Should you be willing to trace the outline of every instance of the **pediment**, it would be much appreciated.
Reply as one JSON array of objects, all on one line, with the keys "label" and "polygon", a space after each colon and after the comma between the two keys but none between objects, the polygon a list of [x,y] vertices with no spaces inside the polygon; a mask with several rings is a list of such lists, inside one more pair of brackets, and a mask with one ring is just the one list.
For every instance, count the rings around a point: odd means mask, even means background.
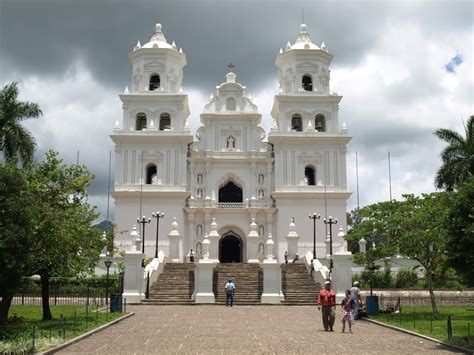
[{"label": "pediment", "polygon": [[302,63],[301,63],[296,66],[298,70],[299,69],[305,69],[313,71],[317,71],[318,69],[318,65],[312,62],[307,61]]},{"label": "pediment", "polygon": [[164,63],[156,61],[153,61],[145,63],[144,68],[147,69],[164,69],[166,67]]}]

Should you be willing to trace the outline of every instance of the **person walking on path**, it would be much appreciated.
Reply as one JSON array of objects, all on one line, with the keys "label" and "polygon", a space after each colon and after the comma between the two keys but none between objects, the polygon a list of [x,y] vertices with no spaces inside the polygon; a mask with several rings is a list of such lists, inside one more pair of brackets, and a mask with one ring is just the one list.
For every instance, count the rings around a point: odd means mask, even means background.
[{"label": "person walking on path", "polygon": [[353,315],[353,311],[355,306],[355,302],[353,298],[351,296],[351,291],[346,289],[345,293],[345,297],[342,302],[341,304],[342,312],[342,330],[343,334],[345,331],[346,321],[348,324],[349,330],[352,334]]},{"label": "person walking on path", "polygon": [[232,280],[233,279],[229,278],[228,281],[225,286],[226,298],[226,307],[230,306],[231,308],[233,305],[233,298],[235,289],[235,285]]},{"label": "person walking on path", "polygon": [[335,320],[335,305],[336,307],[335,299],[336,299],[334,291],[331,288],[331,283],[329,280],[324,283],[324,288],[320,291],[318,299],[318,309],[322,309],[322,318],[323,324],[325,331],[333,331],[333,328]]},{"label": "person walking on path", "polygon": [[353,287],[350,289],[351,297],[354,300],[353,317],[354,320],[357,320],[359,317],[358,312],[359,314],[359,306],[361,302],[360,299],[360,290],[358,286],[360,282],[356,281],[353,283]]}]

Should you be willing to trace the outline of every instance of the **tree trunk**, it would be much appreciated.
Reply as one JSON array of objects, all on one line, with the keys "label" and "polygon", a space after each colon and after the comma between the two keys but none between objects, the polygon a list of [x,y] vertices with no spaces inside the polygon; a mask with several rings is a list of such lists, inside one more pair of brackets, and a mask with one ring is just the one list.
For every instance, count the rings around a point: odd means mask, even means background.
[{"label": "tree trunk", "polygon": [[431,301],[433,316],[437,319],[441,318],[440,317],[437,307],[436,301],[433,289],[433,285],[432,274],[431,270],[427,269],[427,273],[426,273],[428,284],[429,292]]},{"label": "tree trunk", "polygon": [[6,322],[8,318],[8,315],[11,304],[13,297],[13,295],[9,295],[5,296],[5,294],[2,298],[2,300],[0,303],[0,324],[2,324]]},{"label": "tree trunk", "polygon": [[42,303],[43,315],[42,320],[52,320],[52,316],[49,303],[49,275],[45,274],[46,275],[41,275],[41,283]]}]

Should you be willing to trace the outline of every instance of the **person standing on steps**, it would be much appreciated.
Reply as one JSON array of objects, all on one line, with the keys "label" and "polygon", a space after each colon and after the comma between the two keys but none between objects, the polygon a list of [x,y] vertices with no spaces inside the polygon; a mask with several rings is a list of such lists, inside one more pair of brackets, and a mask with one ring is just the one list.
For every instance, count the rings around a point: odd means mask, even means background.
[{"label": "person standing on steps", "polygon": [[284,255],[284,259],[286,264],[288,263],[288,251],[285,251]]},{"label": "person standing on steps", "polygon": [[233,305],[233,300],[235,288],[235,284],[233,282],[231,278],[229,278],[228,281],[225,286],[226,298],[226,307],[230,306],[231,308]]},{"label": "person standing on steps", "polygon": [[335,320],[335,308],[336,304],[335,301],[336,299],[334,291],[331,288],[331,283],[328,279],[324,284],[324,288],[320,291],[318,299],[318,310],[322,310],[322,318],[323,324],[325,331],[333,331],[333,328]]}]

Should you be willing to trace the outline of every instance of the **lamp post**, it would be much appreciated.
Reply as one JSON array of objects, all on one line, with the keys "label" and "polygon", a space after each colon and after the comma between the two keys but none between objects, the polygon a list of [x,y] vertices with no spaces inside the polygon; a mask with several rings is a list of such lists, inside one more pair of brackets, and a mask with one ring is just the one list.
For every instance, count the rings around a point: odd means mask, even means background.
[{"label": "lamp post", "polygon": [[157,211],[156,213],[152,213],[152,217],[155,218],[156,218],[157,222],[156,235],[156,239],[155,254],[155,258],[158,258],[158,248],[159,224],[159,220],[165,216],[163,212],[161,212]]},{"label": "lamp post", "polygon": [[312,219],[313,221],[313,260],[317,258],[316,255],[316,220],[320,219],[320,215],[318,215],[315,211],[313,214],[309,214],[309,219]]},{"label": "lamp post", "polygon": [[109,278],[109,269],[112,263],[113,262],[109,259],[108,259],[104,261],[104,263],[106,267],[107,271],[106,276],[106,304],[108,307],[108,296]]},{"label": "lamp post", "polygon": [[[148,218],[148,221],[144,215],[141,219],[139,218],[137,218],[137,223],[142,224],[142,254],[145,254],[145,225],[152,222],[150,218]],[[145,260],[143,258],[142,263],[142,267],[144,267]]]},{"label": "lamp post", "polygon": [[328,216],[330,217],[328,219],[324,218],[323,222],[327,225],[329,224],[330,245],[330,272],[332,272],[333,265],[332,254],[333,256],[332,247],[332,225],[337,224],[337,222],[338,222],[336,218],[333,220],[332,216]]}]

